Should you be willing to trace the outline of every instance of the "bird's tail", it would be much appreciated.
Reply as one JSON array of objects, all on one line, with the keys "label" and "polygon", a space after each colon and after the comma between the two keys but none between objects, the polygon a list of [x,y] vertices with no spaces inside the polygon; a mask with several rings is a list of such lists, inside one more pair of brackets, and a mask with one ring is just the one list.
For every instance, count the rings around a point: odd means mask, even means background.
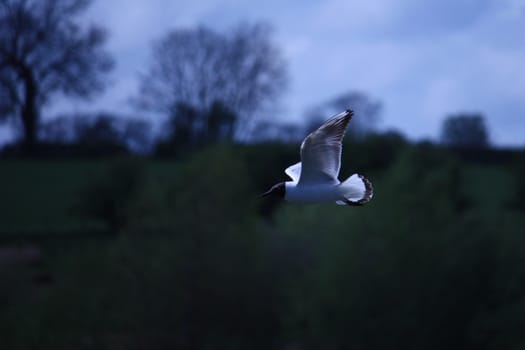
[{"label": "bird's tail", "polygon": [[357,206],[362,205],[368,203],[372,199],[373,195],[373,188],[371,182],[361,175],[357,174],[353,174],[353,175],[343,182],[339,184],[342,191],[343,198],[335,203],[342,205],[348,205]]}]

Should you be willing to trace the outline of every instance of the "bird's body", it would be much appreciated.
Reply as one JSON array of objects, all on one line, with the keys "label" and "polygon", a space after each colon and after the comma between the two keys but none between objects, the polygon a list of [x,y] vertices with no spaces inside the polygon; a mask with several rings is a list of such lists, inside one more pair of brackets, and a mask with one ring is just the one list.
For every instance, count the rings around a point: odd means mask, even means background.
[{"label": "bird's body", "polygon": [[346,182],[334,184],[330,183],[308,184],[305,185],[292,181],[285,182],[285,200],[292,202],[314,203],[317,202],[335,202],[342,201],[337,204],[345,204],[344,199],[352,199],[356,202],[360,200],[363,196],[363,193],[366,192],[366,187],[359,175],[353,175],[354,177],[349,178]]},{"label": "bird's body", "polygon": [[264,196],[271,194],[278,194],[287,201],[311,203],[320,202],[335,202],[341,205],[362,205],[370,201],[373,195],[372,185],[367,179],[360,175],[354,174],[342,183],[338,179],[342,149],[342,141],[347,126],[353,114],[350,109],[333,117],[305,138],[301,146],[301,161],[287,168],[284,172],[293,180],[273,186]]},{"label": "bird's body", "polygon": [[303,202],[307,203],[331,201],[335,201],[339,199],[343,196],[341,189],[338,185],[335,186],[331,184],[305,185],[298,185],[298,183],[291,181],[285,182],[285,200],[293,202]]}]

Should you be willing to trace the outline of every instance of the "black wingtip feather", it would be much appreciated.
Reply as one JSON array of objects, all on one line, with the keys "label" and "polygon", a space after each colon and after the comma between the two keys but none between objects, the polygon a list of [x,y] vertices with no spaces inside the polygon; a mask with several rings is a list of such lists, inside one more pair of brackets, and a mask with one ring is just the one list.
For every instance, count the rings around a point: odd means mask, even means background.
[{"label": "black wingtip feather", "polygon": [[370,181],[363,176],[362,175],[358,175],[359,177],[363,182],[365,186],[365,193],[363,197],[363,198],[358,201],[359,204],[365,204],[369,202],[372,199],[373,195],[373,187]]},{"label": "black wingtip feather", "polygon": [[346,109],[345,111],[338,114],[334,116],[324,123],[320,128],[327,127],[340,129],[341,132],[343,137],[349,123],[353,116],[354,112],[350,109]]}]

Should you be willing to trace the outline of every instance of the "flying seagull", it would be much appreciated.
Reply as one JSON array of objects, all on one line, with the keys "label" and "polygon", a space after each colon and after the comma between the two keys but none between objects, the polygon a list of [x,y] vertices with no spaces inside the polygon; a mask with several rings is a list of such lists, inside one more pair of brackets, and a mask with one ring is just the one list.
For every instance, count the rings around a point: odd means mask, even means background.
[{"label": "flying seagull", "polygon": [[341,164],[342,142],[346,128],[353,115],[353,111],[349,109],[331,118],[304,139],[300,148],[301,161],[287,168],[284,172],[293,180],[276,184],[261,196],[276,195],[290,202],[330,202],[335,201],[338,205],[358,206],[365,204],[370,201],[373,195],[373,189],[371,183],[362,175],[354,174],[341,183],[338,179]]}]

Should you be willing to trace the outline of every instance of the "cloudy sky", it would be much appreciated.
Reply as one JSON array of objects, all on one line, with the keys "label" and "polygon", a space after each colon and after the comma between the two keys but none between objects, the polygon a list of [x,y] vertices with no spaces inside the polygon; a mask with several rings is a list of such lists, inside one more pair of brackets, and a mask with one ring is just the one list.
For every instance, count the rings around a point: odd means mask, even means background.
[{"label": "cloudy sky", "polygon": [[85,18],[106,27],[110,33],[108,48],[116,60],[116,69],[111,75],[112,83],[103,96],[88,105],[80,102],[61,102],[53,109],[66,110],[83,110],[87,107],[133,113],[127,98],[137,90],[137,74],[147,66],[151,43],[169,30],[203,24],[218,30],[228,29],[242,21],[267,21],[274,27],[274,40],[281,47],[289,65],[291,85],[284,97],[279,119],[299,120],[307,108],[350,90],[362,91],[383,103],[381,129],[397,129],[413,139],[436,138],[443,118],[449,114],[461,112],[479,112],[485,116],[494,143],[500,145],[525,146],[525,0],[369,0],[365,1],[337,0],[288,1],[268,0],[261,2],[234,0],[115,0],[109,1],[95,0]]}]

